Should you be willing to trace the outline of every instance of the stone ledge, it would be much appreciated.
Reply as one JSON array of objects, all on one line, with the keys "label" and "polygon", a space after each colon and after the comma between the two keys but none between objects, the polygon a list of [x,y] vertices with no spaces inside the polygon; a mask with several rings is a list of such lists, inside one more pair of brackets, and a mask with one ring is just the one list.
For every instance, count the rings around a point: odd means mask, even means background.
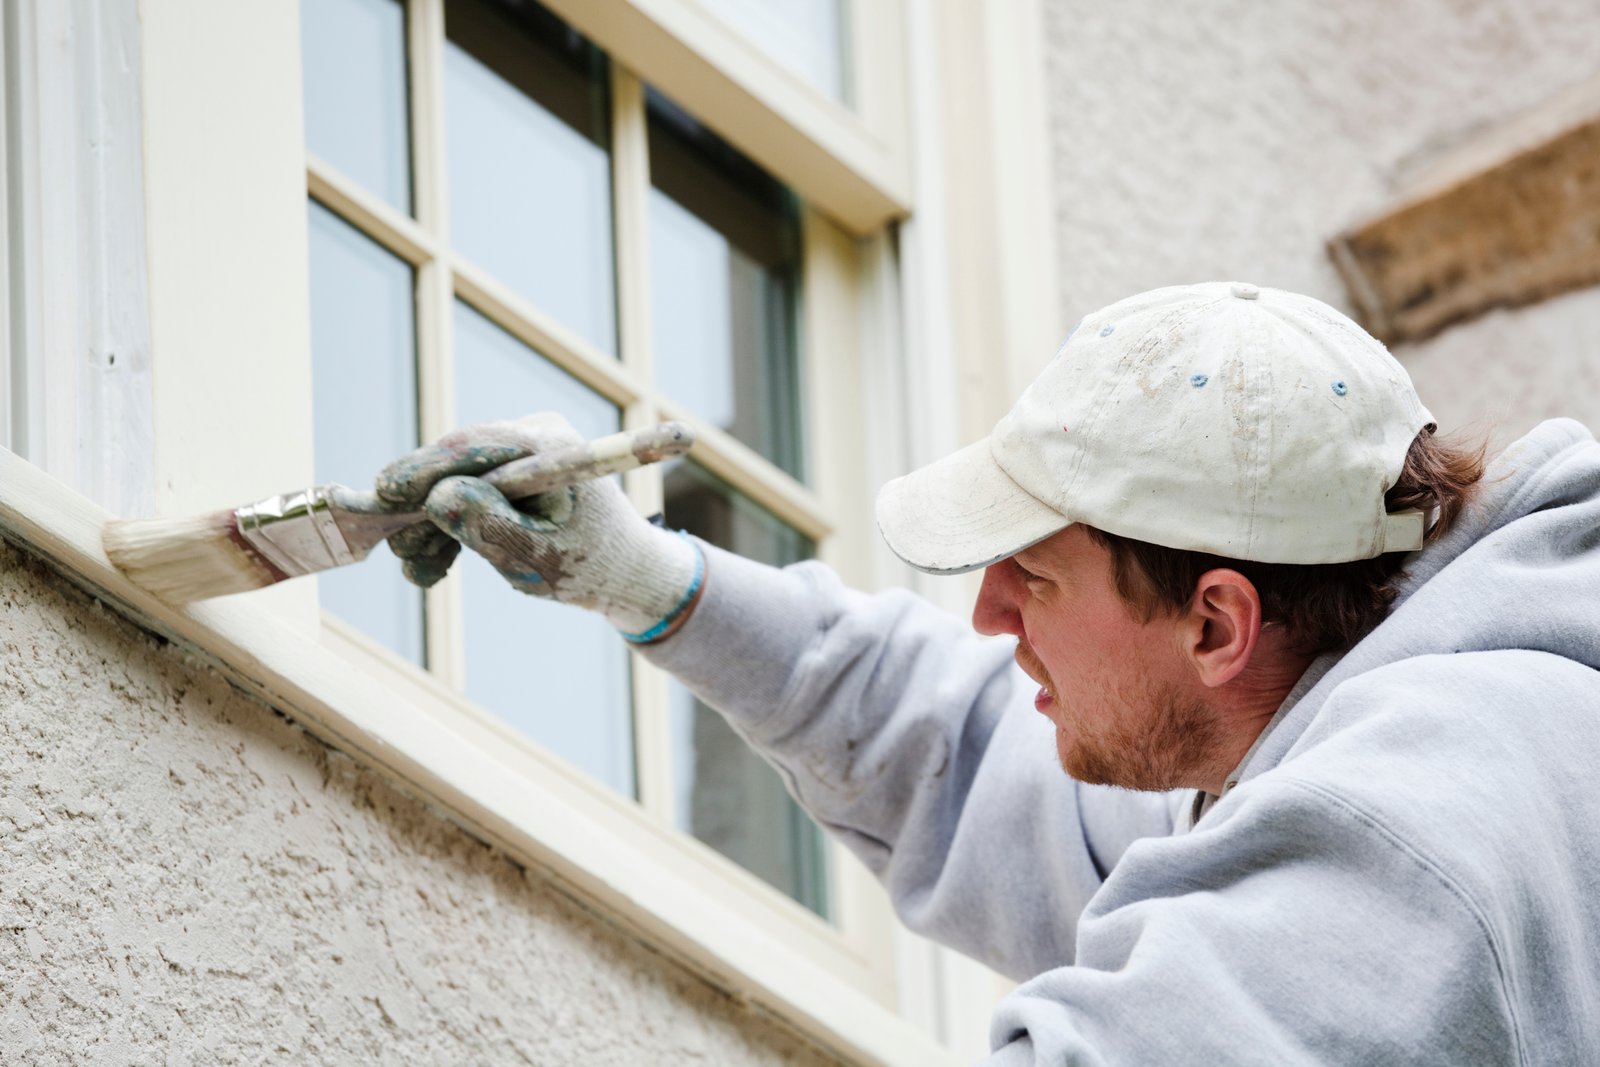
[{"label": "stone ledge", "polygon": [[1600,283],[1600,78],[1573,88],[1536,110],[1472,138],[1416,176],[1394,207],[1332,239],[1327,250],[1346,283],[1362,324],[1388,344],[1420,340],[1495,308],[1527,305],[1570,290]]}]

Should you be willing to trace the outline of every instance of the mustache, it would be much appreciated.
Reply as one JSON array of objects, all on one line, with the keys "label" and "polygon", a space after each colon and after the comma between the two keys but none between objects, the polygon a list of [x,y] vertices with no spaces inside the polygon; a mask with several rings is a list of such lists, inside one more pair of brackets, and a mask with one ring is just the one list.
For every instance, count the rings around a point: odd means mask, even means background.
[{"label": "mustache", "polygon": [[1036,679],[1044,679],[1048,682],[1050,678],[1049,674],[1042,663],[1029,647],[1019,640],[1013,656],[1023,668],[1025,672]]}]

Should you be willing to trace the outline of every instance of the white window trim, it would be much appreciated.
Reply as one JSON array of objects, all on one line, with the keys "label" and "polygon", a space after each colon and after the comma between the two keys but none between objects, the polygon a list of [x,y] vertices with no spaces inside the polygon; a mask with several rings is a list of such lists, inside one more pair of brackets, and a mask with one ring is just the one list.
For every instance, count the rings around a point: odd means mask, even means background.
[{"label": "white window trim", "polygon": [[[140,9],[147,257],[152,351],[159,368],[153,379],[157,514],[179,516],[230,507],[310,484],[313,468],[308,245],[298,3],[218,4],[203,0],[144,0]],[[309,635],[319,630],[315,584],[290,582],[246,595],[259,610],[274,612]]]},{"label": "white window trim", "polygon": [[0,180],[4,201],[4,357],[0,362],[6,399],[0,418],[1,439],[102,504],[122,514],[147,513],[154,500],[152,413],[139,110],[138,15],[136,0],[13,1],[6,4],[3,17],[4,117],[4,176]]},{"label": "white window trim", "polygon": [[[864,351],[898,354],[867,367],[873,396],[903,396],[905,405],[874,426],[875,483],[942,457],[984,436],[1035,374],[1059,341],[1051,172],[1039,0],[975,5],[908,4],[906,13],[911,161],[920,210],[900,229],[902,343],[870,342]],[[988,1052],[988,1009],[1015,984],[964,956],[897,928],[901,1011],[959,1053],[975,1058]],[[904,582],[925,598],[963,618],[971,612],[980,575],[957,578],[912,574],[878,541],[873,585]]]},{"label": "white window trim", "polygon": [[866,236],[912,211],[913,196],[904,126],[904,58],[900,0],[860,0],[852,4],[850,74],[857,102],[853,109],[834,100],[770,58],[694,0],[545,0],[548,6],[623,65],[644,74],[679,104],[859,237]]}]

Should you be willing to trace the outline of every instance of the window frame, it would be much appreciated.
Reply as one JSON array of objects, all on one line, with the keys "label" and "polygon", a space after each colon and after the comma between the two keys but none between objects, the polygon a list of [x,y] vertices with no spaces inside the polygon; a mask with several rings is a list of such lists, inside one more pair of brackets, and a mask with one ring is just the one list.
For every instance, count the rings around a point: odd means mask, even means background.
[{"label": "window frame", "polygon": [[[645,83],[599,39],[594,43],[610,56],[612,190],[619,354],[603,352],[450,246],[444,129],[444,0],[405,0],[414,211],[408,216],[307,150],[304,185],[309,195],[414,270],[420,438],[429,441],[454,428],[452,307],[458,299],[620,408],[625,429],[677,418],[696,428],[695,461],[817,544],[819,557],[859,581],[864,540],[871,536],[871,488],[841,473],[857,469],[864,415],[857,407],[841,418],[839,401],[858,406],[862,391],[848,355],[860,347],[859,250],[855,236],[810,205],[803,206],[800,347],[802,414],[832,409],[829,430],[847,426],[853,433],[805,433],[805,466],[814,484],[803,484],[725,432],[700,420],[654,386],[649,297],[648,198],[650,194]],[[616,796],[465,698],[461,583],[454,574],[424,593],[428,669],[407,662],[337,618],[321,615],[324,644],[392,684],[427,691],[433,714],[514,762],[524,773],[573,782],[572,803],[619,805],[642,826],[625,831],[627,847],[701,883],[709,898],[763,925],[797,952],[881,1005],[896,1003],[891,909],[869,872],[832,838],[823,836],[831,917],[825,920],[673,825],[673,782],[666,677],[636,652],[631,654],[637,803]],[[660,471],[648,467],[623,476],[625,492],[643,514],[662,510]]]},{"label": "window frame", "polygon": [[[443,146],[443,0],[411,0],[406,20],[413,122],[413,219],[314,155],[306,153],[307,193],[411,267],[416,275],[418,406],[422,440],[433,440],[454,427],[452,308],[459,299],[620,408],[626,429],[677,418],[696,429],[694,460],[819,545],[819,557],[838,562],[838,515],[850,509],[780,471],[752,449],[681,407],[654,385],[651,351],[645,84],[614,58],[611,62],[611,184],[618,293],[618,356],[613,358],[450,247],[445,158],[434,146]],[[869,933],[882,917],[858,881],[868,877],[840,845],[824,837],[833,921],[821,920],[764,883],[673,826],[674,770],[670,756],[667,680],[636,652],[630,659],[634,676],[634,748],[639,808],[718,883],[731,883],[729,903],[782,925],[797,946],[857,987],[887,1001],[891,991],[889,963]],[[822,345],[822,323],[848,322],[853,293],[851,240],[815,211],[802,211],[804,245],[830,246],[827,255],[806,254],[800,345],[806,369],[835,365],[835,373],[802,374],[802,390],[822,395],[802,398],[802,410],[820,411],[821,398],[860,397],[840,376],[842,353],[859,343],[845,331],[832,330]],[[435,680],[453,695],[439,713],[465,716],[471,729],[485,725],[485,711],[465,700],[461,581],[453,574],[426,592],[427,671],[419,670],[325,613],[322,628],[371,670],[388,670],[412,681]],[[624,476],[624,488],[643,515],[662,510],[660,470],[642,468]],[[497,743],[526,749],[534,762],[564,764],[534,740],[489,721]],[[812,433],[807,440],[839,449],[843,435]],[[856,413],[829,423],[858,428],[864,420]],[[829,468],[846,466],[847,447]]]},{"label": "window frame", "polygon": [[[0,514],[0,523],[32,527],[48,550],[139,622],[192,648],[319,736],[389,774],[518,862],[529,864],[708,980],[761,1006],[847,1057],[875,1064],[937,1064],[961,1062],[929,1035],[945,1028],[907,1001],[930,1002],[908,957],[884,895],[860,865],[832,845],[836,928],[702,845],[523,741],[505,746],[499,727],[430,675],[320,618],[313,583],[292,583],[174,611],[122,580],[98,550],[98,528],[109,516],[47,477],[31,516]],[[479,310],[591,384],[643,414],[647,395],[610,359],[561,362],[573,345],[560,329],[467,266],[451,272],[422,206],[443,193],[442,152],[418,150],[413,172],[416,219],[366,201],[323,161],[305,159],[298,4],[225,7],[203,0],[166,0],[141,8],[140,34],[151,328],[157,514],[193,514],[310,483],[313,467],[310,436],[284,429],[311,424],[306,200],[311,194],[415,266],[418,343],[448,353],[450,320],[425,308],[449,308],[459,286]],[[882,317],[898,315],[881,225],[910,207],[858,181],[835,184],[830,200],[806,185],[813,177],[773,165],[771,132],[759,133],[770,106],[737,83],[714,82],[713,104],[756,115],[727,123],[674,89],[651,59],[644,72],[725,138],[793,186],[807,200],[802,405],[845,395],[861,403],[861,374],[850,359],[877,359],[864,339],[886,335]],[[882,427],[864,428],[858,411],[847,434],[811,442],[812,486],[746,475],[766,462],[714,430],[703,433],[706,466],[817,538],[820,556],[856,584],[874,586],[869,475],[850,448],[883,444]],[[856,113],[832,116],[909,174],[898,108],[904,71],[898,0],[852,7],[890,39],[870,83],[856,73]],[[424,81],[442,62],[416,62],[418,50],[442,48],[442,0],[411,0],[407,15],[414,146],[442,137],[441,85]],[[574,24],[624,67],[620,41],[660,31],[658,4],[606,3],[612,28]],[[452,407],[446,359],[423,361],[422,434],[441,431]],[[641,509],[660,505],[649,482],[627,485]],[[798,160],[827,137],[812,129],[799,135]],[[614,182],[631,167],[618,141],[613,147]],[[627,210],[643,225],[642,204],[613,205],[619,228]],[[797,82],[812,107],[844,109]],[[667,727],[660,713],[640,715],[643,729]],[[678,53],[660,63],[706,64]],[[777,82],[792,77],[762,59]],[[619,285],[619,313],[630,298]]]}]

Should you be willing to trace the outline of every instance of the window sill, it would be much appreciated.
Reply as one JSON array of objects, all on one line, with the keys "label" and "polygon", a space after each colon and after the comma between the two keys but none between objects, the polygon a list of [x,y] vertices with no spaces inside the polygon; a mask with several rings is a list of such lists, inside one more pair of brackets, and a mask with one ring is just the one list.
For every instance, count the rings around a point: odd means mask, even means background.
[{"label": "window sill", "polygon": [[[721,988],[749,999],[853,1062],[890,1065],[955,1064],[956,1057],[803,948],[785,926],[802,919],[823,943],[839,935],[807,913],[784,917],[788,922],[757,921],[742,908],[727,908],[695,872],[722,863],[731,882],[751,878],[687,838],[652,824],[635,808],[522,741],[508,746],[498,724],[426,679],[386,679],[383,671],[350,668],[361,660],[323,645],[246,596],[173,608],[130,583],[110,565],[101,547],[101,531],[110,514],[8,451],[0,450],[0,533],[26,550],[49,560],[131,622],[211,661],[235,682],[292,717],[315,736],[400,781],[475,834],[563,884],[589,905]],[[770,908],[802,910],[762,888]]]}]

